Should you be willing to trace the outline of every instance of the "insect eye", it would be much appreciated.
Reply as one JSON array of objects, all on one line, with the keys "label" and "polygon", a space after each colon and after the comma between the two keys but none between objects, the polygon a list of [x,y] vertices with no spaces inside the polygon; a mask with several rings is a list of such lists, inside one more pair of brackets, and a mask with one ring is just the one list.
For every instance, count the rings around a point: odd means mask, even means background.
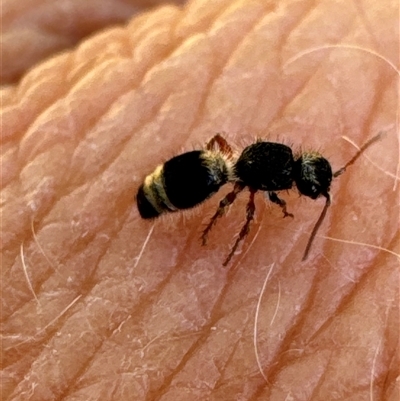
[{"label": "insect eye", "polygon": [[[317,185],[309,184],[306,180],[305,185],[304,191],[302,194],[310,197],[313,199],[315,199],[319,197],[321,195],[322,191],[321,186]],[[308,185],[309,185],[309,189],[308,191],[306,187]]]}]

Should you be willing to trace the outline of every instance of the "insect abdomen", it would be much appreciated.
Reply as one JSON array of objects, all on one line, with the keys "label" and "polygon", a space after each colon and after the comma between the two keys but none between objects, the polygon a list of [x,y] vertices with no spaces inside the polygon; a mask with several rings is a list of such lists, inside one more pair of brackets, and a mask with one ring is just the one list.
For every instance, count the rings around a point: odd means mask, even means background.
[{"label": "insect abdomen", "polygon": [[184,153],[173,158],[168,161],[163,165],[156,168],[154,172],[146,177],[143,185],[139,188],[137,196],[137,203],[139,212],[142,218],[153,218],[158,216],[163,213],[176,211],[191,208],[201,203],[217,191],[221,186],[227,182],[227,173],[224,161],[217,157],[213,159],[209,157],[209,152],[203,151],[192,151]]}]

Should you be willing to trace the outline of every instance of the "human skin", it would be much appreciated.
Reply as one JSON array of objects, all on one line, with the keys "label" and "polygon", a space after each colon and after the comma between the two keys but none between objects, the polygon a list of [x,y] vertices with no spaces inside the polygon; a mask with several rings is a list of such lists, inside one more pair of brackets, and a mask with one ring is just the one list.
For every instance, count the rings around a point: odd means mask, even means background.
[{"label": "human skin", "polygon": [[[0,40],[2,52],[0,62],[0,79],[3,84],[11,84],[20,79],[27,70],[45,58],[51,55],[80,43],[85,37],[109,26],[127,21],[130,16],[148,8],[165,2],[161,0],[56,0],[2,0],[0,8],[1,22],[1,36]],[[182,0],[176,0],[169,3],[182,3]]]},{"label": "human skin", "polygon": [[[396,122],[398,74],[385,60],[398,63],[398,6],[395,1],[354,3],[281,1],[275,2],[221,0],[213,2],[194,1],[183,7],[165,6],[134,17],[127,25],[114,27],[86,40],[77,47],[40,63],[17,83],[2,90],[2,223],[1,238],[2,400],[393,400],[399,399],[398,310],[399,225],[398,220],[398,142]],[[185,150],[200,147],[218,131],[238,150],[258,137],[289,143],[295,149],[320,150],[337,171],[357,150],[341,137],[346,136],[359,145],[380,131],[385,133],[358,161],[332,183],[333,202],[306,261],[301,260],[309,234],[325,202],[301,197],[294,191],[281,193],[295,219],[282,218],[281,210],[257,193],[255,218],[250,233],[226,268],[221,266],[244,220],[248,192],[244,192],[211,232],[208,245],[202,248],[198,236],[230,185],[195,210],[148,221],[140,219],[134,199],[139,184],[158,164]],[[328,44],[344,46],[309,51]]]}]

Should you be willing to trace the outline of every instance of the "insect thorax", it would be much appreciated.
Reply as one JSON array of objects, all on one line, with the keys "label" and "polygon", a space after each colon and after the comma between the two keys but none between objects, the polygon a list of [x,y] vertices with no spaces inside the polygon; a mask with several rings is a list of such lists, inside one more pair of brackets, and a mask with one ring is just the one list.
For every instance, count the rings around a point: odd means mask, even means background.
[{"label": "insect thorax", "polygon": [[292,150],[287,146],[282,144],[270,142],[258,142],[245,148],[238,160],[235,166],[235,176],[245,185],[257,190],[272,191],[276,191],[290,189],[294,183],[292,177],[294,160]]}]

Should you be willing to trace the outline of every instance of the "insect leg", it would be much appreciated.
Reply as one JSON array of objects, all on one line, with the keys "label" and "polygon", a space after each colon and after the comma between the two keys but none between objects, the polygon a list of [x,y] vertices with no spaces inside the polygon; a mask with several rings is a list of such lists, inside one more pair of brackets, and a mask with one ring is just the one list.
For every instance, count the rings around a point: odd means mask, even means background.
[{"label": "insect leg", "polygon": [[248,235],[251,221],[254,219],[255,209],[254,197],[256,192],[255,190],[250,190],[250,195],[249,200],[246,207],[246,221],[242,228],[241,229],[237,239],[230,252],[223,264],[223,266],[227,266],[235,252],[238,247],[239,243]]},{"label": "insect leg", "polygon": [[276,192],[270,191],[268,191],[268,196],[271,202],[272,202],[280,206],[283,212],[284,216],[284,218],[288,216],[293,218],[295,216],[291,213],[287,212],[286,203],[283,199],[279,198]]},{"label": "insect leg", "polygon": [[207,142],[206,147],[207,150],[213,150],[213,149],[216,145],[220,151],[230,157],[234,156],[233,155],[233,151],[231,147],[222,135],[218,134],[216,134]]},{"label": "insect leg", "polygon": [[206,228],[204,230],[201,237],[203,245],[206,245],[207,241],[208,234],[216,223],[217,219],[221,217],[225,214],[228,207],[236,200],[237,194],[241,192],[245,188],[240,184],[236,183],[233,190],[226,195],[220,202],[216,212],[215,212]]}]

